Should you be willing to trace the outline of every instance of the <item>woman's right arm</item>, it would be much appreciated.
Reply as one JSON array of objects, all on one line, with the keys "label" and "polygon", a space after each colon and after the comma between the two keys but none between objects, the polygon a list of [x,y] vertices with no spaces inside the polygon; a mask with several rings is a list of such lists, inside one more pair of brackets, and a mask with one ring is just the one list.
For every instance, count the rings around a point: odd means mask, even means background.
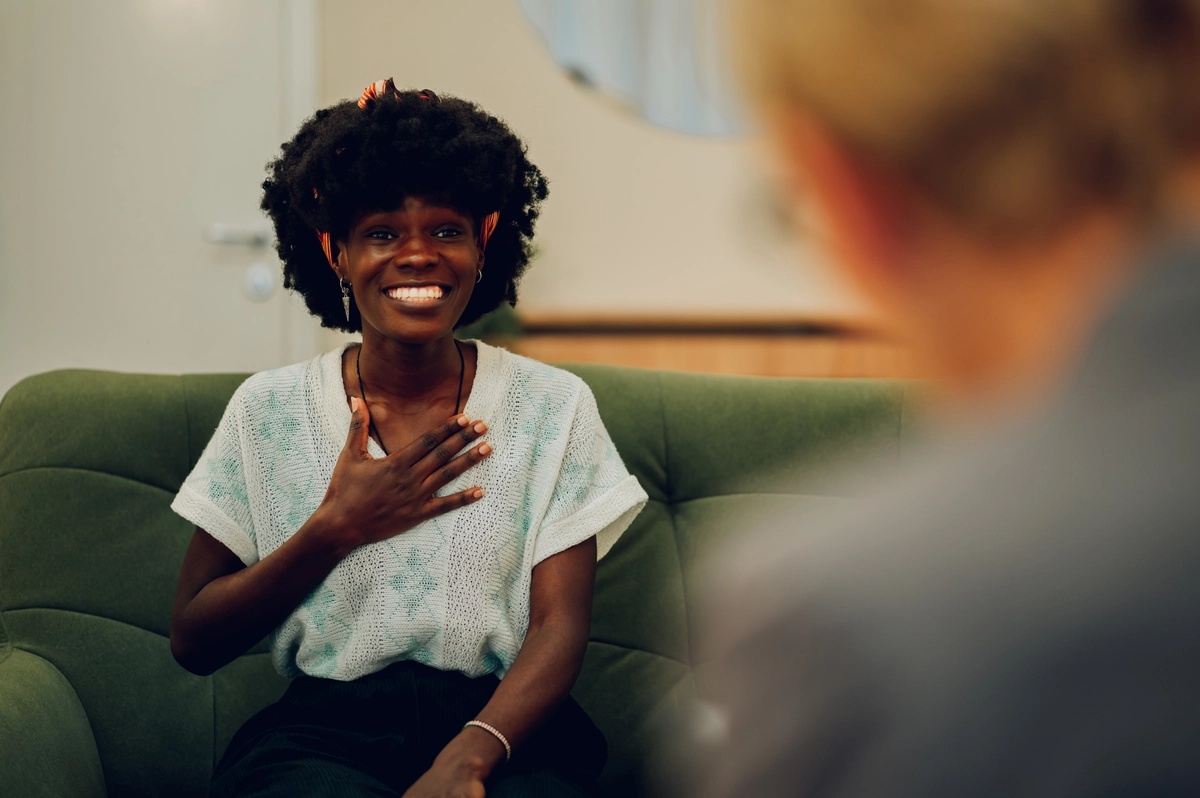
[{"label": "woman's right arm", "polygon": [[322,520],[319,509],[290,539],[264,559],[248,568],[224,545],[198,527],[194,533],[181,570],[171,622],[171,651],[176,660],[190,672],[206,676],[237,657],[279,625],[352,549],[338,539],[343,537]]},{"label": "woman's right arm", "polygon": [[182,666],[196,674],[208,675],[242,654],[282,622],[356,546],[387,539],[431,518],[482,499],[482,490],[472,488],[440,498],[433,495],[491,452],[488,444],[481,444],[456,457],[457,451],[487,431],[483,423],[470,424],[464,416],[455,417],[393,455],[375,460],[368,452],[369,416],[365,404],[353,399],[350,430],[322,502],[312,516],[280,547],[248,568],[227,547],[197,527],[182,565],[172,617],[170,641],[172,654]]}]

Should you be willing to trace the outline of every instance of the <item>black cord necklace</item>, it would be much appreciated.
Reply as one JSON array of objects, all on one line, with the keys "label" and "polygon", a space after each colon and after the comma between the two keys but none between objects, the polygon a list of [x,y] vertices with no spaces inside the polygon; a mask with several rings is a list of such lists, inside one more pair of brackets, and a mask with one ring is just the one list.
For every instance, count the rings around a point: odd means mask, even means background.
[{"label": "black cord necklace", "polygon": [[[460,343],[455,338],[454,342],[460,363],[460,372],[455,407],[455,415],[461,412],[461,404],[465,373],[465,360]],[[362,346],[360,343],[356,356],[356,373],[363,402],[369,411],[369,407],[365,385],[362,379],[360,366]],[[385,455],[389,453],[383,441],[382,436],[372,420],[369,425],[369,432],[374,435]]]}]

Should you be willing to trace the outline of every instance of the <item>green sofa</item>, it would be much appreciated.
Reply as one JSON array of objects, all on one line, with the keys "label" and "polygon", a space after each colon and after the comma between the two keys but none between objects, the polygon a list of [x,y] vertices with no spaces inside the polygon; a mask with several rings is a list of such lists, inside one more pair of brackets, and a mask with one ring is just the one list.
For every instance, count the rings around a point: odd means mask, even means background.
[{"label": "green sofa", "polygon": [[[282,693],[286,682],[272,671],[264,644],[209,677],[192,676],[172,661],[167,635],[176,577],[192,529],[169,510],[169,502],[205,445],[230,395],[245,375],[152,376],[92,371],[58,371],[29,378],[12,388],[0,403],[0,789],[11,796],[202,795],[215,762],[241,722]],[[739,533],[748,513],[767,502],[802,511],[828,499],[821,474],[833,458],[854,450],[899,451],[906,390],[889,383],[734,378],[581,365],[572,369],[589,383],[617,447],[650,496],[649,505],[599,567],[591,643],[575,695],[607,735],[610,747],[604,794],[626,798],[644,793],[652,719],[695,691],[701,672],[692,653],[693,563],[717,541]]]}]

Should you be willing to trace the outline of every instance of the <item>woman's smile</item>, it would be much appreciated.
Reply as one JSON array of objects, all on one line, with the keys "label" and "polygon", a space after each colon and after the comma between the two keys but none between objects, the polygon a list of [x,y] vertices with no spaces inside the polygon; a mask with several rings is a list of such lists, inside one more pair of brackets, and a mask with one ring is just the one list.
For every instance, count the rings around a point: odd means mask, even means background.
[{"label": "woman's smile", "polygon": [[424,283],[409,283],[385,287],[382,292],[387,298],[407,308],[432,308],[444,304],[449,298],[453,291],[452,287],[444,284],[422,282]]}]

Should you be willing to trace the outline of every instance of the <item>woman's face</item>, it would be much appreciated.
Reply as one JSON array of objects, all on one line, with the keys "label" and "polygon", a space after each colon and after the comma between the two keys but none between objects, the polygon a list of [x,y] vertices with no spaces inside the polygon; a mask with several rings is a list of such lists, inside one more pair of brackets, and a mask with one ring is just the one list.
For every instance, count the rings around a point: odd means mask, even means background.
[{"label": "woman's face", "polygon": [[364,337],[372,334],[371,329],[389,339],[404,343],[425,343],[451,333],[468,304],[479,268],[484,264],[471,217],[457,210],[410,197],[398,209],[366,213],[353,221],[346,241],[339,243],[338,274],[351,283],[354,299],[362,317]]}]

